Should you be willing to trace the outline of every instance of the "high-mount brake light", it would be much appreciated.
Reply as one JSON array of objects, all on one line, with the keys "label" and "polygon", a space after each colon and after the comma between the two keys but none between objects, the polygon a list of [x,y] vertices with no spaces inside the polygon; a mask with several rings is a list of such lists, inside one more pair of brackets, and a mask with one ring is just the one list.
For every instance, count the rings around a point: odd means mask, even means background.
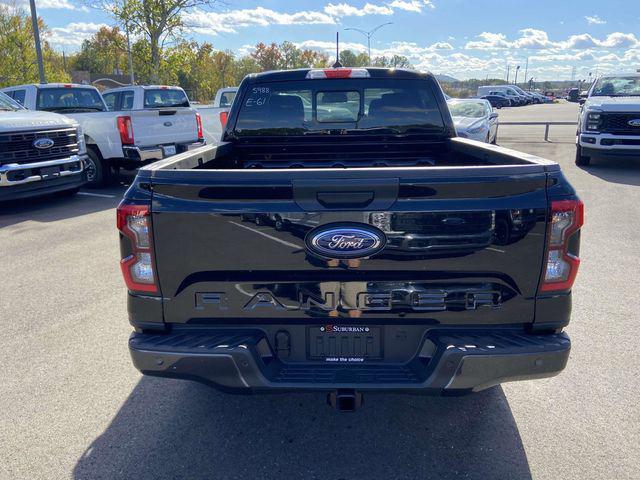
[{"label": "high-mount brake light", "polygon": [[315,69],[309,70],[306,76],[306,79],[334,79],[357,78],[367,78],[371,76],[366,68],[341,68],[319,69]]},{"label": "high-mount brake light", "polygon": [[151,240],[151,232],[150,211],[148,205],[121,204],[117,210],[117,227],[120,232],[131,241],[131,253],[120,261],[121,270],[128,289],[135,292],[158,293],[158,288],[153,263],[154,259],[153,244]]},{"label": "high-mount brake light", "polygon": [[228,120],[229,111],[221,111],[219,115],[221,125],[223,129],[225,128]]},{"label": "high-mount brake light", "polygon": [[201,115],[197,112],[196,111],[195,115],[197,127],[197,138],[199,141],[203,140],[203,131]]},{"label": "high-mount brake light", "polygon": [[117,116],[117,127],[120,135],[121,143],[124,145],[134,145],[134,136],[131,118],[128,116]]},{"label": "high-mount brake light", "polygon": [[584,223],[584,204],[579,200],[551,201],[551,215],[547,238],[547,254],[541,287],[542,292],[570,290],[575,280],[580,262],[578,255],[578,243],[571,241],[573,236],[577,233]]}]

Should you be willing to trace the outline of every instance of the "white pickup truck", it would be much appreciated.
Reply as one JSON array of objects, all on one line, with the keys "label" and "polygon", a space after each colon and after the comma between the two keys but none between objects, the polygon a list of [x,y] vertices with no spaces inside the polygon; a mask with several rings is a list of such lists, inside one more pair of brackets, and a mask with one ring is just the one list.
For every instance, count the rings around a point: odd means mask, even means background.
[{"label": "white pickup truck", "polygon": [[204,137],[208,144],[214,144],[220,142],[223,128],[226,124],[227,116],[236,95],[238,87],[226,87],[218,90],[212,104],[206,105],[200,105],[196,107],[202,118]]},{"label": "white pickup truck", "polygon": [[134,169],[144,164],[205,145],[199,114],[191,107],[184,91],[180,87],[157,86],[132,86],[104,91],[105,98],[94,86],[75,84],[52,84],[33,84],[8,87],[1,90],[30,110],[42,110],[63,114],[77,121],[84,131],[88,157],[87,176],[90,186],[100,186],[107,181],[112,170],[117,168]]},{"label": "white pickup truck", "polygon": [[601,158],[640,157],[640,73],[630,73],[606,75],[598,79],[589,90],[587,98],[579,101],[582,105],[579,113],[578,128],[576,140],[576,165],[585,166],[590,164],[592,158]]},{"label": "white pickup truck", "polygon": [[86,181],[84,170],[86,158],[86,150],[82,132],[77,122],[64,116],[46,112],[34,112],[27,110],[7,96],[0,92],[0,201],[12,200],[51,193],[74,194]]}]

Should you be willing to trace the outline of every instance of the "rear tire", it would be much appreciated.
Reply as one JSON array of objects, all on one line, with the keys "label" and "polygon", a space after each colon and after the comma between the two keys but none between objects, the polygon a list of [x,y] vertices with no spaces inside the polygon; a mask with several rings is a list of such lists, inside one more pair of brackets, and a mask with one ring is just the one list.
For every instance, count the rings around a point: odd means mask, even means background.
[{"label": "rear tire", "polygon": [[591,161],[591,157],[582,155],[582,149],[580,145],[576,145],[576,153],[575,164],[578,166],[586,166],[590,165]]},{"label": "rear tire", "polygon": [[110,171],[109,167],[96,150],[92,148],[87,148],[87,166],[86,171],[88,183],[87,186],[90,188],[98,188],[103,186],[108,180]]}]

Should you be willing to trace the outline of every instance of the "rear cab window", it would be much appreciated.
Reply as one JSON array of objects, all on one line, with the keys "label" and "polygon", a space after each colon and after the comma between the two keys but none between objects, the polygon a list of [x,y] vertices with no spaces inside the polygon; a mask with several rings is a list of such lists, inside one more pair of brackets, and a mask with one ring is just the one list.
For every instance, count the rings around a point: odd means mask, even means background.
[{"label": "rear cab window", "polygon": [[335,130],[344,135],[359,135],[387,133],[397,134],[414,133],[442,133],[444,129],[443,119],[435,97],[429,85],[421,80],[378,79],[308,80],[293,82],[282,82],[260,83],[250,87],[242,100],[233,134],[240,136],[325,134]]},{"label": "rear cab window", "polygon": [[117,98],[119,94],[115,92],[111,93],[109,93],[103,94],[103,98],[108,108],[108,110],[112,111],[116,110],[117,106]]},{"label": "rear cab window", "polygon": [[236,91],[230,91],[228,92],[223,92],[220,97],[220,107],[225,108],[229,107],[231,106],[236,95]]},{"label": "rear cab window", "polygon": [[144,94],[144,108],[148,108],[152,109],[157,108],[173,108],[190,107],[189,101],[184,91],[176,89],[165,89],[159,88],[157,89],[145,89]]},{"label": "rear cab window", "polygon": [[59,87],[61,88],[38,88],[36,103],[36,109],[47,111],[62,112],[66,111],[73,112],[105,111],[106,109],[104,102],[100,94],[95,89],[88,88]]}]

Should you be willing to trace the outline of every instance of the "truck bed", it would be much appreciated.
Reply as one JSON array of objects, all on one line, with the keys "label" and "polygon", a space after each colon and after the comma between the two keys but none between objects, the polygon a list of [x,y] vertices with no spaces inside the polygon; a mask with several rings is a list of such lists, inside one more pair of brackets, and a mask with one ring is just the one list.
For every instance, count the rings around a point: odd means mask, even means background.
[{"label": "truck bed", "polygon": [[206,146],[188,153],[172,157],[145,167],[148,171],[202,169],[256,169],[347,168],[375,168],[416,166],[423,167],[526,167],[518,171],[559,171],[557,163],[543,158],[506,148],[461,138],[453,138],[439,143],[414,141],[416,142],[398,144],[389,148],[390,143],[382,142],[378,145],[367,143],[367,149],[362,149],[364,142],[327,142],[291,144],[280,144],[269,142],[238,145],[227,143]]}]

